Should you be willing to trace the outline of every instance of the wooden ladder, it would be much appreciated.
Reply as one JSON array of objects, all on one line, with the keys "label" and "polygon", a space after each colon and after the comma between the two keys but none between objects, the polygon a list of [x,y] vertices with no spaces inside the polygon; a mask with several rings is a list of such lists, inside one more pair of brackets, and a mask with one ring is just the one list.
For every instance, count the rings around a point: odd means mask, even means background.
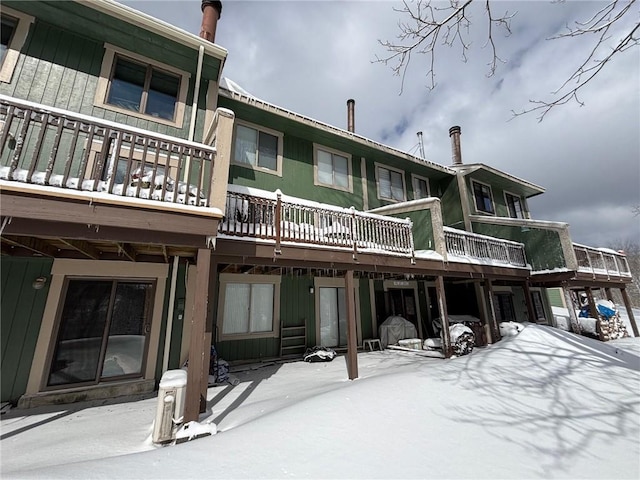
[{"label": "wooden ladder", "polygon": [[280,357],[291,355],[302,355],[306,349],[306,319],[303,325],[297,326],[285,326],[281,323],[280,340]]}]

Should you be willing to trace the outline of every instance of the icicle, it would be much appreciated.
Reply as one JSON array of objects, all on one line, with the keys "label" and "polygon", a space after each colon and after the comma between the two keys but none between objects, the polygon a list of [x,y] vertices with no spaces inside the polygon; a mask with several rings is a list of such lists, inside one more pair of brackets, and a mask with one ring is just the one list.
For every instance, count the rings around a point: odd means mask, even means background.
[{"label": "icicle", "polygon": [[208,248],[212,248],[214,251],[216,247],[216,236],[207,236],[206,240],[206,244]]}]

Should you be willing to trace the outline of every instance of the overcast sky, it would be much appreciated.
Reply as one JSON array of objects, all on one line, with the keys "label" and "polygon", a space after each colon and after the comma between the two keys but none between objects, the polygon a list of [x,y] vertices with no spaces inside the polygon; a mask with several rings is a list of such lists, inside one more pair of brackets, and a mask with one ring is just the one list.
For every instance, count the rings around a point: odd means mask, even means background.
[{"label": "overcast sky", "polygon": [[[579,96],[586,106],[571,104],[552,110],[540,124],[535,113],[513,119],[512,112],[528,108],[530,99],[552,99],[551,92],[557,89],[587,55],[595,38],[545,40],[576,20],[586,20],[605,3],[595,1],[556,3],[544,1],[493,2],[494,14],[518,12],[511,22],[513,35],[494,34],[500,56],[505,60],[492,78],[487,76],[491,52],[485,47],[486,32],[481,1],[470,12],[472,41],[467,63],[461,61],[460,49],[441,48],[436,57],[437,88],[429,91],[427,56],[413,56],[402,90],[401,80],[386,66],[373,60],[387,53],[378,40],[396,40],[399,20],[408,20],[395,10],[403,5],[395,1],[224,1],[215,41],[229,52],[223,75],[263,100],[341,128],[346,128],[346,99],[355,98],[355,127],[358,134],[417,155],[418,131],[423,132],[426,159],[446,166],[452,163],[448,127],[460,124],[463,162],[487,164],[546,188],[546,193],[528,201],[534,219],[568,222],[574,242],[605,247],[626,239],[640,239],[640,217],[633,217],[632,206],[640,204],[640,46],[619,55]],[[201,25],[200,1],[169,0],[163,1],[125,1],[128,5],[198,35]],[[627,26],[638,21],[638,8],[627,15]]]}]

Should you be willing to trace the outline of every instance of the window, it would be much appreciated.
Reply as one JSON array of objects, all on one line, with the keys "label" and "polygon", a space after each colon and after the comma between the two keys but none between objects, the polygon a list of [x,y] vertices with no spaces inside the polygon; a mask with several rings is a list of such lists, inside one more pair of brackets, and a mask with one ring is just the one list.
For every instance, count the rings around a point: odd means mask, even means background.
[{"label": "window", "polygon": [[350,192],[352,191],[351,162],[351,156],[343,153],[314,145],[314,162],[315,184],[329,187]]},{"label": "window", "polygon": [[47,386],[51,387],[82,383],[94,383],[114,377],[133,376],[140,377],[143,373],[142,369],[148,331],[150,326],[155,284],[150,281],[142,281],[70,279],[68,282],[53,355],[50,365]]},{"label": "window", "polygon": [[516,321],[514,308],[513,301],[513,297],[512,293],[494,293],[494,307],[497,321],[501,322],[505,322]]},{"label": "window", "polygon": [[277,319],[279,322],[279,299],[280,277],[264,275],[222,274],[220,278],[220,290],[221,300],[218,315],[219,328],[222,333],[221,337],[229,339],[268,337],[277,336]]},{"label": "window", "polygon": [[0,35],[1,39],[0,46],[0,63],[4,60],[5,56],[18,23],[16,19],[2,14],[1,19],[1,28]]},{"label": "window", "polygon": [[532,290],[531,294],[535,317],[534,321],[537,323],[540,323],[547,324],[541,292],[536,290]]},{"label": "window", "polygon": [[487,185],[474,181],[472,181],[472,185],[475,204],[477,211],[486,213],[490,214],[494,214],[495,212],[492,196],[491,188]]},{"label": "window", "polygon": [[509,217],[514,218],[524,218],[524,214],[522,206],[521,197],[505,192],[505,196],[506,204],[508,209]]},{"label": "window", "polygon": [[97,106],[129,115],[181,128],[183,123],[186,97],[188,86],[189,74],[169,65],[151,61],[139,55],[105,43],[105,53],[96,91],[95,102]]},{"label": "window", "polygon": [[31,16],[10,8],[3,5],[0,17],[1,22],[0,39],[0,81],[7,83],[11,82],[12,76],[18,61],[20,53],[28,35],[30,25],[35,19]]},{"label": "window", "polygon": [[256,169],[281,175],[282,150],[283,146],[283,134],[265,129],[239,121],[236,121],[233,157],[234,163],[252,167]]},{"label": "window", "polygon": [[320,326],[320,346],[333,347],[343,346],[347,344],[347,314],[346,307],[345,288],[339,287],[320,287],[319,292]]},{"label": "window", "polygon": [[405,195],[404,182],[404,175],[402,171],[376,165],[376,172],[378,191],[378,198],[393,201],[404,201],[406,197]]},{"label": "window", "polygon": [[427,178],[421,177],[412,174],[413,187],[414,195],[414,199],[426,198],[430,196],[430,192],[429,183]]}]

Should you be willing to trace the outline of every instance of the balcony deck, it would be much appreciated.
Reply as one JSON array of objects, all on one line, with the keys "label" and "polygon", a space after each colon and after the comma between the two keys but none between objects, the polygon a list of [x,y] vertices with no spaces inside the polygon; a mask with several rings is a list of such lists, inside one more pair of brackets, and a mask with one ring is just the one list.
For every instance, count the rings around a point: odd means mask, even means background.
[{"label": "balcony deck", "polygon": [[594,276],[605,276],[608,278],[631,278],[632,276],[626,256],[622,253],[610,249],[602,248],[595,248],[573,243],[573,247],[578,265],[578,273],[586,274]]},{"label": "balcony deck", "polygon": [[84,192],[126,199],[144,199],[146,206],[157,204],[188,205],[199,208],[211,208],[213,176],[216,151],[213,147],[59,109],[0,95],[0,179],[4,182],[16,182],[57,189],[62,193]]},{"label": "balcony deck", "polygon": [[226,216],[219,225],[218,238],[230,238],[273,243],[275,255],[279,253],[283,245],[299,244],[316,247],[328,247],[352,252],[354,259],[361,253],[406,257],[414,263],[416,258],[437,258],[442,260],[447,256],[451,262],[510,268],[528,268],[523,244],[443,227],[447,252],[417,252],[414,248],[414,225],[410,220],[381,215],[317,203],[283,195],[279,192],[269,192],[230,185],[227,195]]}]

